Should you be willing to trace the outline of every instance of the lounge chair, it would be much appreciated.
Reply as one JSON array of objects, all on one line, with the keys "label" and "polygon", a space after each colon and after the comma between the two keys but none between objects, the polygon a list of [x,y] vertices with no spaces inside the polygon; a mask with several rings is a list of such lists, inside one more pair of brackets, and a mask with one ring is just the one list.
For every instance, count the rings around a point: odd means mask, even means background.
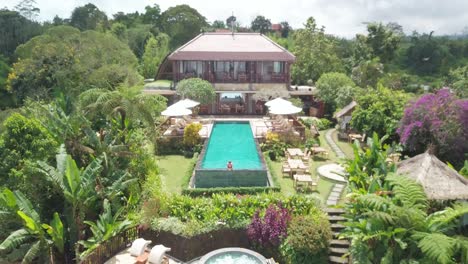
[{"label": "lounge chair", "polygon": [[147,248],[147,246],[153,241],[149,240],[146,240],[142,238],[139,238],[134,241],[133,241],[129,251],[130,255],[133,256],[137,257],[143,254]]},{"label": "lounge chair", "polygon": [[286,177],[291,177],[292,170],[291,169],[288,164],[282,164],[282,170],[283,178],[286,174],[288,176]]},{"label": "lounge chair", "polygon": [[153,264],[161,264],[165,254],[172,249],[170,248],[168,248],[162,245],[157,245],[152,248],[148,258],[148,263]]}]

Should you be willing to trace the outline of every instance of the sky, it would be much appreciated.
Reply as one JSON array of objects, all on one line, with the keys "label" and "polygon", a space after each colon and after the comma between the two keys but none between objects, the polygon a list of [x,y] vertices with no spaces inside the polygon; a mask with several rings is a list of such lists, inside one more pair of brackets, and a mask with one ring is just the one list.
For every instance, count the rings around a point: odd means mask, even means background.
[{"label": "sky", "polygon": [[[309,16],[313,16],[319,25],[325,26],[326,33],[348,38],[352,38],[356,34],[365,32],[365,22],[396,22],[403,26],[404,31],[409,34],[413,31],[426,32],[435,31],[436,35],[454,34],[461,33],[465,27],[468,27],[468,0],[280,0],[233,0],[229,1],[219,0],[94,0],[36,0],[37,5],[41,10],[39,18],[40,21],[52,20],[55,15],[65,18],[70,17],[72,10],[76,7],[91,2],[106,13],[110,17],[119,11],[127,13],[138,11],[142,12],[147,5],[159,4],[163,11],[172,6],[180,4],[187,4],[196,9],[211,22],[215,20],[225,20],[233,13],[237,17],[237,21],[246,26],[258,15],[262,15],[270,19],[272,23],[278,23],[282,21],[288,21],[293,28],[301,28]],[[12,8],[21,0],[0,0],[0,7]]]}]

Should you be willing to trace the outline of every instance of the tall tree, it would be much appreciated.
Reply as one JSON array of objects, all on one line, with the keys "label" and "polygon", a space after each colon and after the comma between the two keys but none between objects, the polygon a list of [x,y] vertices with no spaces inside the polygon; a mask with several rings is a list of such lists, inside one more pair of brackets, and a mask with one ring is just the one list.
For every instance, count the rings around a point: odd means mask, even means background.
[{"label": "tall tree", "polygon": [[177,5],[177,6],[169,8],[161,14],[161,25],[162,31],[169,35],[171,38],[171,48],[175,48],[185,43],[200,33],[202,28],[208,26],[208,24],[205,17],[200,14],[197,10],[187,5]]},{"label": "tall tree", "polygon": [[17,11],[23,16],[28,19],[32,21],[36,20],[39,14],[40,10],[36,5],[37,4],[35,0],[22,0],[15,6],[15,10]]},{"label": "tall tree", "polygon": [[143,54],[141,68],[141,74],[146,78],[154,78],[158,69],[158,68],[163,61],[166,56],[169,52],[169,38],[166,34],[162,33],[155,38],[151,37],[147,43],[145,49],[145,53]]},{"label": "tall tree", "polygon": [[336,52],[336,44],[334,40],[325,35],[324,28],[318,28],[314,18],[310,17],[305,25],[304,29],[295,30],[293,37],[295,45],[293,51],[296,56],[296,61],[293,65],[292,70],[292,77],[295,84],[305,84],[310,81],[315,82],[323,73],[330,72],[343,72],[344,68]]},{"label": "tall tree", "polygon": [[367,89],[361,94],[356,97],[358,105],[352,115],[351,126],[356,129],[369,135],[375,132],[379,135],[389,135],[391,139],[395,139],[397,127],[403,115],[404,108],[410,96],[404,92],[391,90],[379,84],[376,89]]},{"label": "tall tree", "polygon": [[226,28],[226,27],[225,23],[221,20],[217,20],[213,21],[213,22],[211,26],[216,29],[222,29]]},{"label": "tall tree", "polygon": [[83,31],[86,30],[98,30],[105,31],[108,27],[108,19],[106,14],[102,11],[97,8],[94,4],[89,3],[83,6],[76,7],[72,12],[70,23],[73,26]]},{"label": "tall tree", "polygon": [[40,24],[36,22],[30,20],[26,18],[16,11],[12,11],[4,9],[0,9],[0,53],[7,57],[10,57],[18,46],[26,42],[33,37],[42,33],[42,28]]},{"label": "tall tree", "polygon": [[288,38],[289,34],[292,29],[292,28],[287,21],[284,21],[280,23],[281,25],[281,37],[284,38]]},{"label": "tall tree", "polygon": [[235,16],[232,15],[230,16],[226,19],[226,25],[229,29],[230,28],[233,26],[232,23],[236,23],[236,19],[237,20]]},{"label": "tall tree", "polygon": [[126,44],[119,41],[111,35],[92,31],[81,32],[73,27],[65,26],[51,27],[46,33],[30,41],[18,48],[16,54],[20,60],[15,64],[7,82],[8,87],[15,95],[21,104],[26,97],[49,99],[54,92],[61,92],[69,96],[76,96],[90,87],[97,87],[114,89],[122,83],[127,81],[131,85],[138,83],[141,79],[136,70],[137,60]]},{"label": "tall tree", "polygon": [[258,15],[251,23],[251,29],[254,31],[259,32],[263,34],[265,34],[271,30],[271,23],[270,19],[267,19],[263,16]]},{"label": "tall tree", "polygon": [[442,42],[438,40],[432,35],[434,33],[420,35],[416,32],[411,36],[410,46],[407,50],[406,55],[406,65],[418,74],[427,75],[435,75],[449,71],[448,70],[448,62],[452,60],[452,57],[447,47]]},{"label": "tall tree", "polygon": [[379,79],[383,76],[384,72],[384,66],[380,62],[378,58],[374,58],[373,60],[363,61],[358,65],[352,69],[352,74],[351,76],[354,82],[359,86],[364,88],[371,87],[375,88]]},{"label": "tall tree", "polygon": [[145,12],[146,13],[142,14],[142,22],[146,24],[158,25],[159,27],[159,22],[161,15],[161,10],[158,4],[155,3],[153,6],[146,6],[145,8]]},{"label": "tall tree", "polygon": [[396,51],[401,40],[403,36],[402,27],[395,23],[391,23],[384,25],[381,23],[369,23],[367,26],[368,35],[361,38],[366,44],[370,49],[373,57],[378,57],[384,63],[389,61],[393,59]]},{"label": "tall tree", "polygon": [[345,106],[350,103],[353,99],[355,95],[356,91],[356,86],[352,80],[349,77],[342,73],[330,72],[332,73],[328,73],[322,74],[316,84],[318,91],[317,95],[321,101],[325,102],[329,113],[333,113],[337,108],[341,108]]}]

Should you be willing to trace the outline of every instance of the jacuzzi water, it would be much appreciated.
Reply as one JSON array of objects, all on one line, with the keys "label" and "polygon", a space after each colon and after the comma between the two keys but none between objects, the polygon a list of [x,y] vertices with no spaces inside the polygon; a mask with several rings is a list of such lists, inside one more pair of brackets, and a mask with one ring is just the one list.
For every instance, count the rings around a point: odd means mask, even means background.
[{"label": "jacuzzi water", "polygon": [[204,159],[201,167],[204,169],[226,169],[227,161],[232,161],[233,167],[235,170],[242,169],[261,169],[262,166],[250,125],[248,122],[216,122],[211,133]]},{"label": "jacuzzi water", "polygon": [[247,253],[241,252],[227,252],[223,253],[217,254],[209,258],[205,263],[206,264],[262,264],[262,262],[257,258]]}]

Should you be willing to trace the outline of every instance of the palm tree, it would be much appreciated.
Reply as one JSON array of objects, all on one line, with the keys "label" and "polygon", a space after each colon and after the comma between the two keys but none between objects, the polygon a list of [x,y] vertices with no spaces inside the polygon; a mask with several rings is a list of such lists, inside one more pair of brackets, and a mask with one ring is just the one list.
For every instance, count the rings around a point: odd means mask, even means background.
[{"label": "palm tree", "polygon": [[39,215],[30,202],[21,192],[17,191],[13,192],[8,189],[4,189],[0,196],[0,206],[9,209],[6,213],[12,214],[15,212],[19,216],[23,223],[23,227],[11,233],[0,245],[0,255],[6,255],[12,262],[22,258],[22,263],[31,263],[37,259],[40,263],[63,263],[64,259],[64,231],[62,222],[57,212],[54,213],[52,219],[49,224],[42,223]]},{"label": "palm tree", "polygon": [[[98,197],[94,188],[96,177],[99,173],[102,167],[100,158],[95,159],[85,168],[79,169],[72,157],[66,154],[63,144],[56,158],[57,167],[55,168],[44,162],[38,162],[39,169],[55,186],[63,195],[65,202],[65,214],[70,230],[70,243],[73,245],[83,238],[83,234],[84,226],[83,221],[85,217],[85,213],[94,203]],[[78,256],[79,251],[77,246],[76,255]]]},{"label": "palm tree", "polygon": [[82,93],[79,98],[81,110],[82,108],[88,116],[94,117],[98,114],[102,114],[113,117],[117,114],[120,119],[120,129],[125,131],[130,121],[134,124],[138,124],[138,121],[144,122],[151,132],[155,130],[155,119],[166,106],[166,99],[159,95],[146,95],[141,93],[142,87],[121,87],[116,90],[98,89],[100,88],[90,89]]}]

